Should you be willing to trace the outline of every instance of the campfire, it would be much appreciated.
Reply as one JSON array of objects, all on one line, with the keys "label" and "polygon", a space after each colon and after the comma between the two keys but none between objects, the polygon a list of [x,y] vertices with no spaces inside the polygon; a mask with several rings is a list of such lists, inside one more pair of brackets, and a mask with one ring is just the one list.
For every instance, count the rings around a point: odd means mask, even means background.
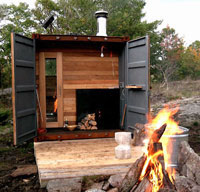
[{"label": "campfire", "polygon": [[[175,169],[172,165],[171,159],[172,151],[173,147],[171,141],[168,136],[184,132],[178,125],[178,122],[174,121],[173,116],[178,112],[178,107],[171,109],[167,106],[159,112],[157,116],[153,120],[149,115],[148,119],[148,123],[144,127],[147,138],[144,140],[145,144],[145,149],[144,154],[141,158],[137,160],[133,166],[129,171],[124,179],[122,183],[119,191],[124,191],[139,192],[143,191],[156,192],[160,191],[165,188],[166,189],[175,190],[174,179],[175,181]],[[134,174],[132,178],[128,180],[127,179],[130,174]]]}]

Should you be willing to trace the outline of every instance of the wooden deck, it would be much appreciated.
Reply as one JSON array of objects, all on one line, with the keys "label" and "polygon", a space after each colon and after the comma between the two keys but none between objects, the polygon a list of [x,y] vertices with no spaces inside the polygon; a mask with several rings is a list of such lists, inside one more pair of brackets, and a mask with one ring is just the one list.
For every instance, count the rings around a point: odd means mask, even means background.
[{"label": "wooden deck", "polygon": [[123,160],[116,159],[114,150],[117,145],[114,138],[106,138],[104,139],[95,139],[77,140],[59,141],[37,142],[34,143],[35,156],[38,169],[39,176],[41,187],[45,187],[49,180],[53,179],[64,178],[69,178],[86,176],[93,175],[110,175],[118,173],[126,173],[128,170],[131,164],[135,162],[142,154],[142,147],[132,147],[132,158]]}]

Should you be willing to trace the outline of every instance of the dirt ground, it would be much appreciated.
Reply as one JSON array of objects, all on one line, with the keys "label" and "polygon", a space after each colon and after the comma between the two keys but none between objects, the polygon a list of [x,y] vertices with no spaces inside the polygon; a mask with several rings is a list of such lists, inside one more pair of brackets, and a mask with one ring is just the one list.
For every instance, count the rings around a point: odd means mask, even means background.
[{"label": "dirt ground", "polygon": [[[29,164],[35,165],[35,161],[33,147],[33,141],[30,141],[22,145],[17,147],[13,146],[12,126],[6,129],[4,125],[3,129],[0,128],[0,191],[3,192],[45,192],[47,189],[40,189],[39,181],[38,178],[38,174],[36,173],[30,175],[26,175],[14,177],[11,176],[11,173],[15,170],[21,165],[31,165]],[[178,95],[173,94],[175,91],[172,84],[171,91],[166,94],[165,90],[160,89],[158,94],[158,90],[154,88],[152,90],[151,99],[152,111],[156,112],[161,108],[164,103],[171,101],[182,101],[186,98],[191,97],[192,90],[194,90],[193,94],[194,98],[199,98],[198,93],[200,92],[199,88],[200,82],[196,83],[191,83],[184,86],[191,90],[185,90],[183,91],[179,84],[179,88],[176,89]],[[196,153],[200,155],[200,123],[193,119],[187,126],[190,129],[189,134],[189,143]],[[192,104],[197,103],[198,106],[200,103],[190,99],[189,102],[187,100],[187,105],[190,105],[190,101]],[[192,84],[196,86],[198,83],[198,87],[192,89]],[[82,188],[86,188],[88,182],[83,182],[85,186]],[[194,113],[194,118],[198,119],[198,115]],[[183,101],[183,106],[187,106],[186,105]],[[186,109],[183,108],[184,113]],[[197,94],[196,89],[198,92]]]},{"label": "dirt ground", "polygon": [[11,177],[11,173],[15,170],[21,165],[26,165],[35,164],[35,160],[33,150],[33,141],[31,141],[25,144],[18,147],[14,147],[12,143],[13,142],[12,137],[12,132],[4,134],[0,134],[0,191],[3,192],[36,192],[36,191],[40,192],[44,192],[47,190],[45,189],[40,189],[39,181],[38,179],[38,175],[36,174],[26,175],[15,177]]}]

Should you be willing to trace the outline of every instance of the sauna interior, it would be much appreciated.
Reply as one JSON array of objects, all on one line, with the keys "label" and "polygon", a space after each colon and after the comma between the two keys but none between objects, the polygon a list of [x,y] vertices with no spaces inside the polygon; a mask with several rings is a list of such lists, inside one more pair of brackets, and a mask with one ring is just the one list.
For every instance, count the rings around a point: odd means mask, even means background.
[{"label": "sauna interior", "polygon": [[[120,86],[120,78],[123,78],[124,70],[124,49],[127,41],[126,37],[107,38],[101,37],[73,36],[33,35],[33,39],[36,39],[36,80],[39,100],[38,109],[38,127],[54,130],[58,128],[64,128],[66,124],[71,126],[80,124],[81,121],[89,114],[95,114],[95,118],[97,130],[113,130],[120,129],[120,125],[122,120],[120,113],[121,109],[123,111],[120,107],[120,99],[123,93],[119,88]],[[77,127],[74,131],[81,131]],[[71,130],[65,129],[66,132]]]}]

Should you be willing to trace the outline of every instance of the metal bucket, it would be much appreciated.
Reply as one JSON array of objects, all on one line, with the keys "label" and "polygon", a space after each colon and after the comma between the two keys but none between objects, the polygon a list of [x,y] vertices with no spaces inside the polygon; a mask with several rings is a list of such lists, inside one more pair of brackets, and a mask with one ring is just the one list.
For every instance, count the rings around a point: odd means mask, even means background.
[{"label": "metal bucket", "polygon": [[[168,157],[168,163],[167,167],[173,168],[177,168],[178,166],[178,156],[180,148],[180,146],[179,146],[182,141],[188,141],[189,129],[179,126],[179,127],[182,131],[182,133],[178,133],[174,135],[162,135],[163,139],[165,138],[169,139],[170,144],[171,142],[171,147],[168,146],[164,147],[163,145],[163,150],[166,150],[167,153],[172,155],[170,155],[169,159]],[[162,139],[161,137],[161,141],[162,143]],[[166,157],[165,158],[166,160]]]}]

